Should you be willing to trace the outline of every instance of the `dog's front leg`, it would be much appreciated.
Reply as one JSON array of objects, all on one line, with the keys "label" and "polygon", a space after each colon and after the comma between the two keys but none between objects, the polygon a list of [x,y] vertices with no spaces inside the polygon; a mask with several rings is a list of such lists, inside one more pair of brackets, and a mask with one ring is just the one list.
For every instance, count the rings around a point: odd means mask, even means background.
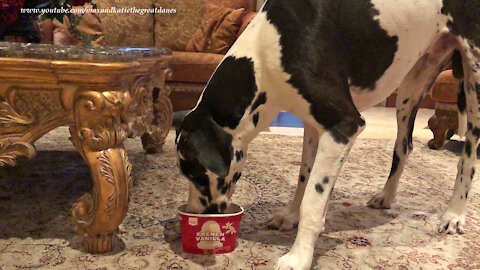
[{"label": "dog's front leg", "polygon": [[358,129],[354,135],[341,140],[335,139],[332,135],[331,131],[324,132],[320,137],[315,161],[310,178],[306,186],[305,192],[300,209],[300,222],[296,239],[289,253],[280,258],[276,266],[276,270],[288,270],[293,269],[297,270],[309,269],[311,265],[313,256],[314,245],[318,236],[324,227],[327,204],[337,178],[341,168],[357,135],[364,129],[364,124],[363,119],[358,118],[352,125],[358,124]]},{"label": "dog's front leg", "polygon": [[296,192],[290,206],[283,208],[269,218],[268,227],[278,229],[282,231],[292,230],[299,222],[300,210],[300,206],[304,195],[305,189],[311,174],[317,151],[319,134],[318,131],[311,126],[305,123],[304,128],[304,139],[303,144],[302,159]]}]

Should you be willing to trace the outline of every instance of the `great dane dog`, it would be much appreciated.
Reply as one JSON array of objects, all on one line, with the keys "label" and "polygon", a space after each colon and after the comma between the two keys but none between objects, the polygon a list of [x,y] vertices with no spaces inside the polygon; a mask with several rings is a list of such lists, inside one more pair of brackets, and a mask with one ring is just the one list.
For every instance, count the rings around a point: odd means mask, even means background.
[{"label": "great dane dog", "polygon": [[273,216],[268,224],[281,230],[291,230],[298,222],[298,232],[291,250],[277,261],[276,269],[307,269],[311,266],[315,241],[324,227],[327,203],[341,168],[356,138],[366,127],[360,112],[387,98],[394,90],[398,88],[397,107],[398,133],[394,149],[391,171],[386,186],[367,203],[374,208],[390,208],[396,194],[400,176],[412,147],[412,132],[419,103],[440,71],[452,62],[455,75],[464,81],[464,89],[459,91],[460,111],[467,115],[465,123],[465,146],[460,160],[453,195],[439,227],[439,232],[464,233],[467,197],[475,171],[476,151],[480,135],[480,118],[479,109],[480,85],[480,0],[268,0],[258,14],[228,52],[207,85],[196,107],[187,115],[178,131],[176,140],[179,167],[190,183],[187,211],[202,213],[224,212],[229,206],[229,202],[244,165],[249,142],[261,131],[265,129],[281,110],[292,112],[305,122],[305,129],[302,160],[297,190],[291,205]]}]

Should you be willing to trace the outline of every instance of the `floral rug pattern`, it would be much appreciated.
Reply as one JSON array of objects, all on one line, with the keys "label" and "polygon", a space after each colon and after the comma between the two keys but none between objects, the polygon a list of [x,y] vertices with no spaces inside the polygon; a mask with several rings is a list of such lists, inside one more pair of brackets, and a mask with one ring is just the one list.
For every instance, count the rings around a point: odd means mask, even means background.
[{"label": "floral rug pattern", "polygon": [[[92,255],[82,252],[80,237],[73,232],[70,213],[71,204],[91,187],[89,170],[68,140],[69,134],[67,128],[59,128],[48,134],[35,144],[39,153],[34,160],[20,160],[18,166],[0,168],[0,270],[19,269],[255,269],[272,269],[277,259],[288,251],[295,238],[296,231],[282,232],[267,229],[265,221],[274,210],[287,205],[293,197],[301,158],[302,138],[263,134],[256,138],[249,148],[248,161],[233,200],[246,208],[237,249],[232,254],[211,256],[185,254],[181,247],[176,208],[186,201],[187,183],[180,175],[175,163],[174,132],[169,135],[162,154],[144,155],[139,139],[127,140],[125,146],[133,165],[134,183],[129,211],[119,231],[119,240],[114,251],[103,255]],[[480,269],[480,183],[474,181],[469,199],[466,235],[445,235],[437,233],[436,229],[453,189],[458,153],[446,150],[434,151],[417,141],[402,178],[397,198],[390,210],[374,210],[365,206],[370,197],[383,186],[390,169],[393,141],[386,140],[358,139],[338,180],[329,205],[326,221],[326,231],[317,240],[312,269]]]}]

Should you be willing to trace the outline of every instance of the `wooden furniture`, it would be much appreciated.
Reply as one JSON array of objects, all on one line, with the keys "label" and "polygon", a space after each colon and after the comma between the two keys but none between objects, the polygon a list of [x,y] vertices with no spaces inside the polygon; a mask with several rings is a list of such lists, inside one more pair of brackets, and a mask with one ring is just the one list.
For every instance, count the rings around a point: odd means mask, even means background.
[{"label": "wooden furniture", "polygon": [[54,128],[65,125],[69,125],[72,143],[89,166],[94,187],[91,194],[85,194],[74,203],[72,211],[73,222],[75,229],[83,238],[84,249],[91,253],[102,253],[112,250],[115,231],[126,215],[129,198],[129,188],[132,184],[131,165],[123,146],[123,141],[128,137],[142,136],[142,142],[147,152],[159,152],[171,125],[172,117],[172,106],[168,97],[169,93],[164,82],[171,75],[167,65],[171,53],[169,49],[153,48],[83,47],[12,43],[0,43],[0,165],[15,165],[15,159],[20,156],[32,158],[37,154],[33,145],[36,140]]},{"label": "wooden furniture", "polygon": [[453,75],[452,70],[446,70],[439,75],[430,92],[431,98],[436,102],[435,107],[435,114],[428,120],[428,125],[433,134],[434,138],[428,142],[428,146],[432,149],[438,149],[442,147],[447,139],[449,139],[457,132],[458,126],[458,118],[457,99],[459,84],[460,83]]},{"label": "wooden furniture", "polygon": [[457,104],[440,103],[440,102],[436,104],[435,113],[428,121],[428,125],[431,130],[433,134],[434,138],[428,142],[428,146],[432,149],[436,150],[441,148],[445,143],[445,141],[450,139],[454,135],[458,128],[458,113]]}]

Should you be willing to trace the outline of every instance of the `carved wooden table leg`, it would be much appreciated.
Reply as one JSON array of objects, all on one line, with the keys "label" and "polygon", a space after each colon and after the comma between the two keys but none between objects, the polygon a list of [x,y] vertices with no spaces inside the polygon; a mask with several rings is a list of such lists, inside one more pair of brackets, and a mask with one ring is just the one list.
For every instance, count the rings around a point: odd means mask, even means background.
[{"label": "carved wooden table leg", "polygon": [[73,221],[76,231],[82,235],[85,250],[91,253],[100,253],[113,250],[114,234],[126,215],[129,198],[129,188],[132,184],[131,175],[131,167],[122,142],[129,136],[133,137],[142,135],[147,132],[152,135],[154,143],[152,149],[158,150],[163,143],[171,124],[171,104],[168,99],[169,91],[165,87],[165,79],[169,76],[168,63],[172,53],[170,49],[162,48],[130,48],[109,47],[55,46],[43,44],[0,43],[0,167],[15,164],[15,159],[21,155],[31,159],[35,154],[34,142],[51,130],[59,126],[70,125],[71,140],[89,167],[94,187],[90,194],[85,194],[74,203],[72,211]]},{"label": "carved wooden table leg", "polygon": [[447,105],[437,104],[437,108],[434,115],[428,120],[428,125],[432,132],[434,136],[434,138],[428,142],[428,146],[432,149],[436,150],[442,147],[445,143],[446,139],[449,139],[458,128],[458,118],[456,109],[456,105]]},{"label": "carved wooden table leg", "polygon": [[428,125],[432,132],[433,132],[434,138],[428,142],[428,146],[432,149],[436,150],[442,147],[445,143],[447,130],[448,130],[447,125],[448,120],[446,116],[440,116],[434,115],[428,120]]},{"label": "carved wooden table leg", "polygon": [[105,92],[87,91],[79,95],[74,102],[74,112],[75,124],[70,126],[71,140],[89,166],[94,187],[91,194],[85,194],[74,203],[72,211],[73,221],[76,231],[83,236],[84,249],[90,253],[103,253],[113,250],[114,234],[126,215],[129,198],[129,188],[132,184],[131,175],[131,165],[123,146],[123,142],[128,134],[128,125],[122,122],[121,116],[130,102],[129,92],[117,92],[109,91]]},{"label": "carved wooden table leg", "polygon": [[171,76],[171,70],[167,69],[163,69],[160,76],[158,78],[152,93],[153,101],[153,119],[151,128],[151,132],[148,132],[142,135],[142,144],[147,153],[161,153],[163,145],[170,129],[171,129],[173,120],[173,107],[169,97],[170,93],[170,89],[165,85],[165,81]]}]

